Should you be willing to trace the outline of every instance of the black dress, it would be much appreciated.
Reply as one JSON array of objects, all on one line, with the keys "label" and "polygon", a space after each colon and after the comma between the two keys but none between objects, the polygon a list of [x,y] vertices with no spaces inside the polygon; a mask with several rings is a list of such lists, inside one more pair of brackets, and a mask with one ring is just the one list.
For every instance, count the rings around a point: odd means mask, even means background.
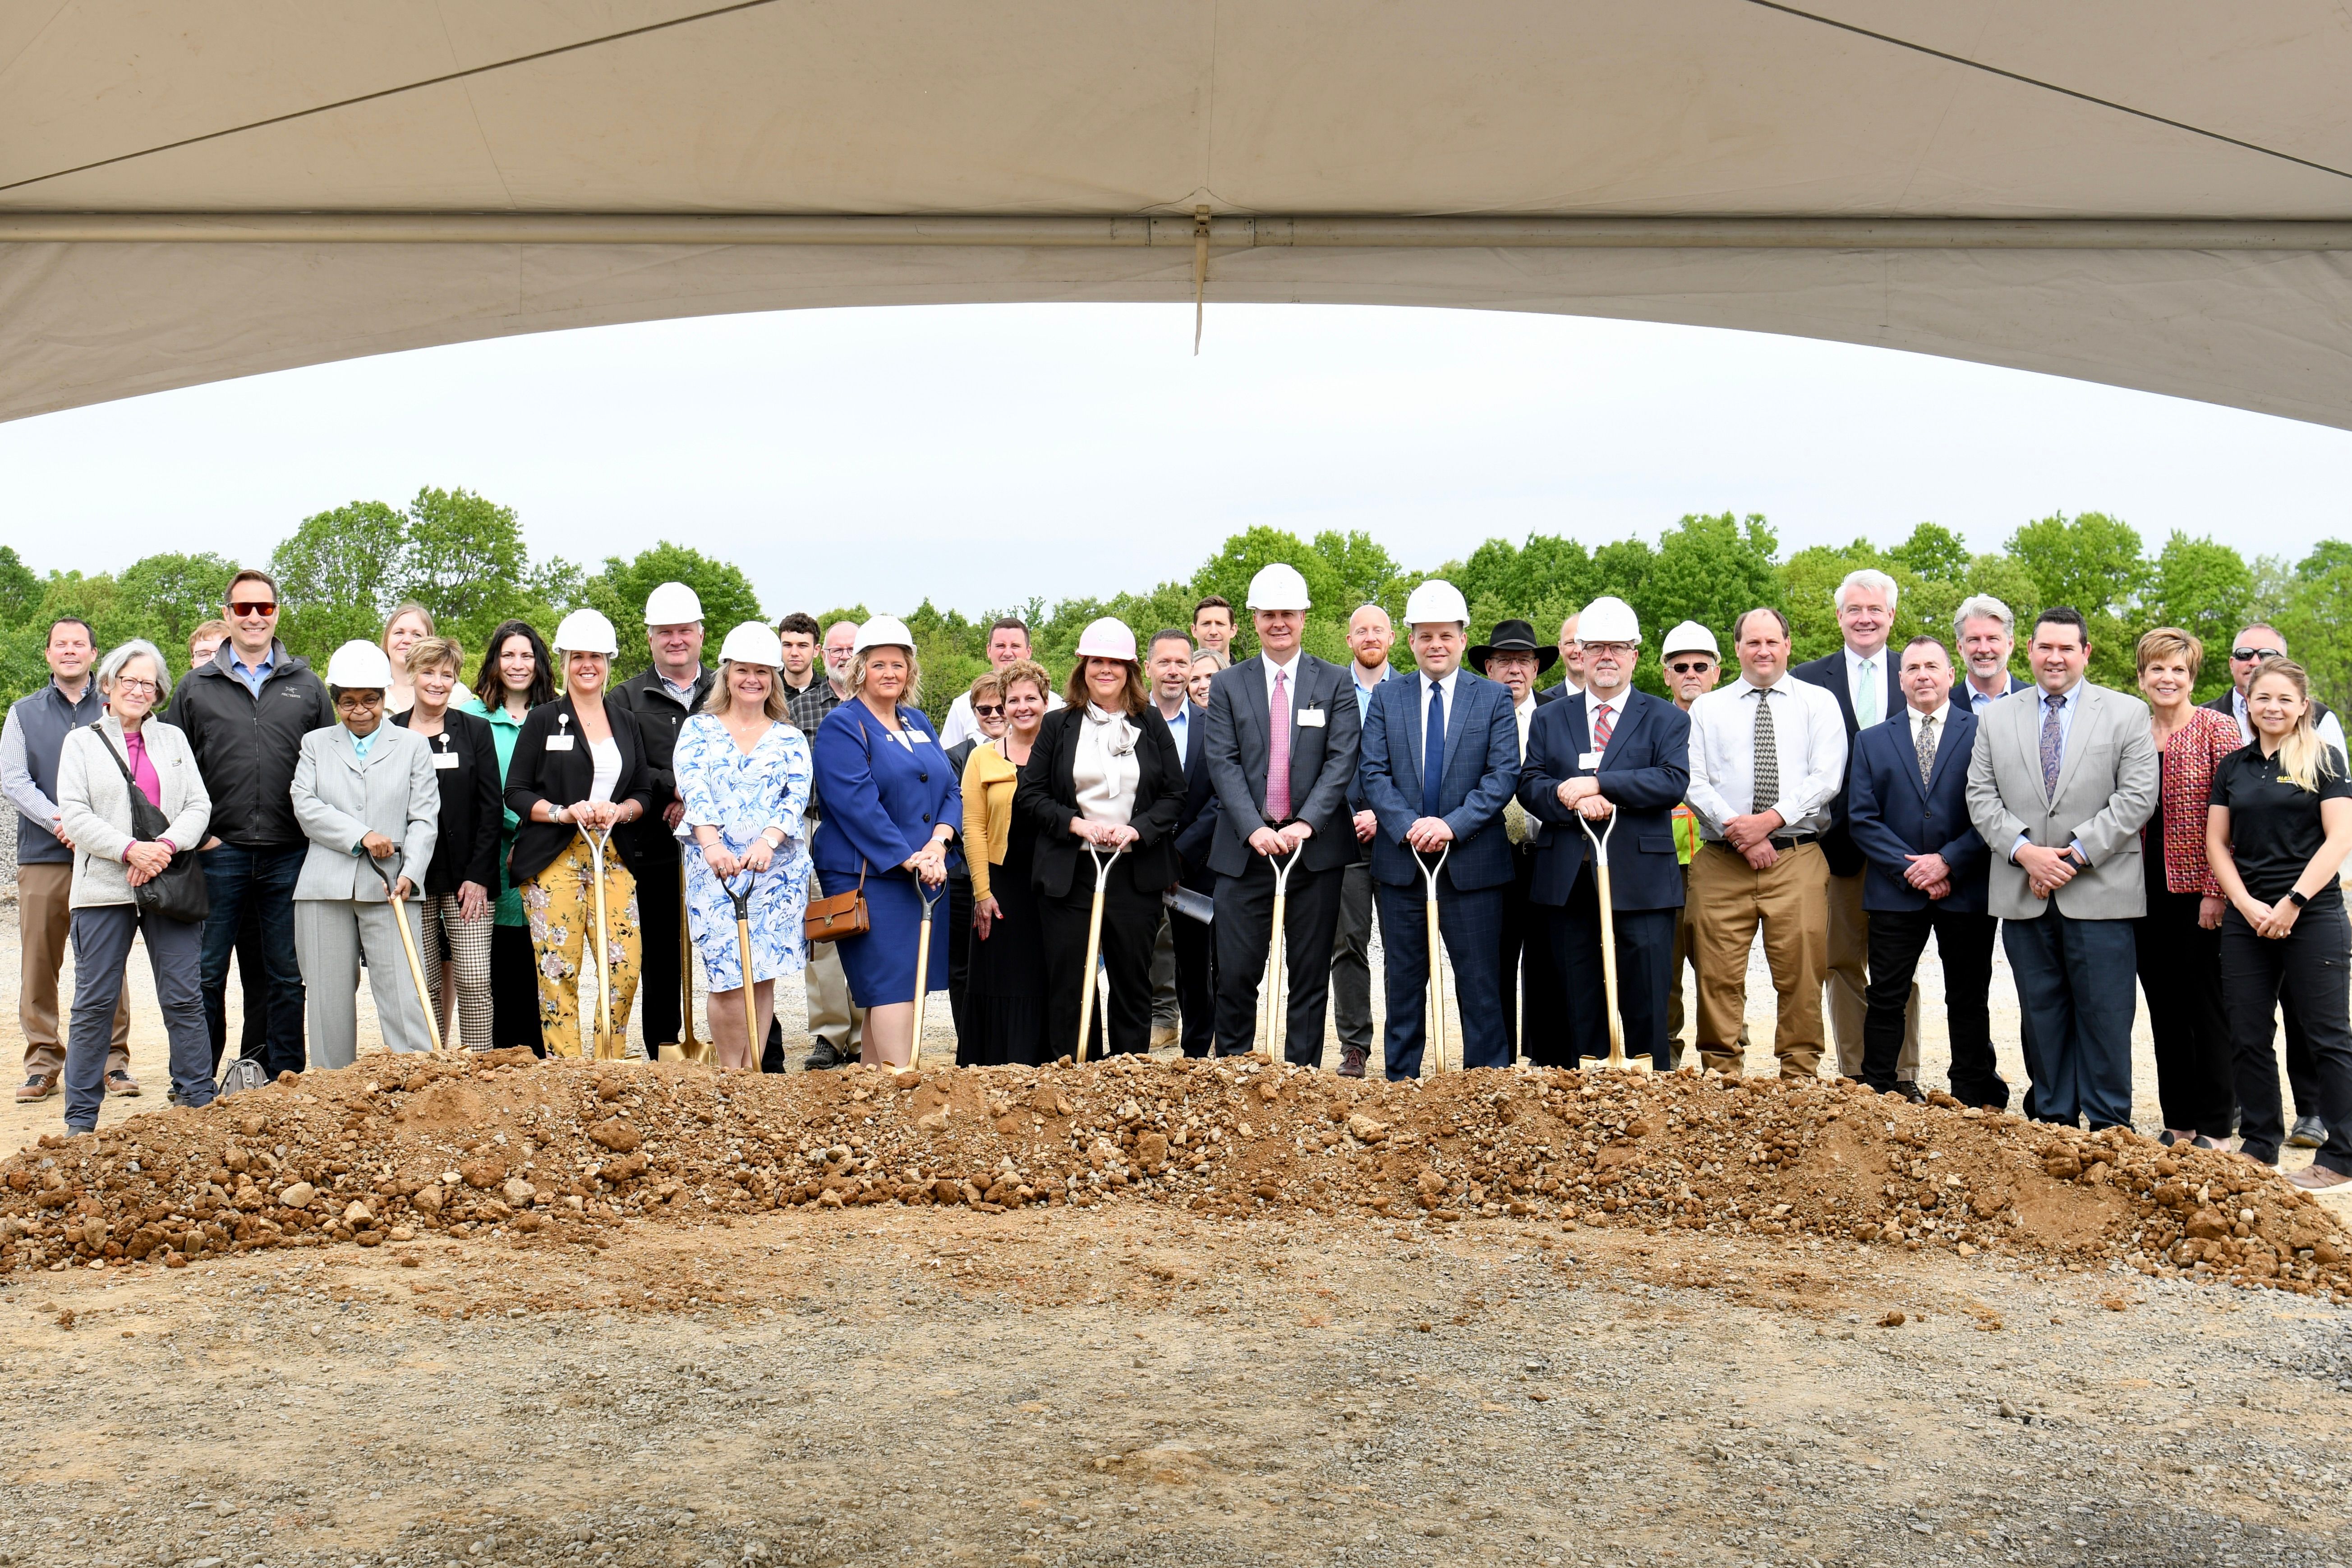
[{"label": "black dress", "polygon": [[1003,863],[990,868],[991,892],[1002,912],[983,942],[975,930],[970,942],[963,1023],[959,1034],[957,1066],[1042,1065],[1049,1059],[1045,1036],[1046,983],[1041,902],[1031,883],[1037,830],[1022,813],[1013,813]]},{"label": "black dress", "polygon": [[2169,824],[2161,803],[2167,760],[2159,749],[2158,806],[2142,831],[2147,912],[2135,922],[2137,970],[2147,1003],[2164,1126],[2200,1133],[2218,1142],[2231,1136],[2237,1118],[2229,1031],[2222,1005],[2220,963],[2221,934],[2199,925],[2202,894],[2171,892],[2167,879],[2165,841],[2168,832],[2201,837],[2203,823]]}]

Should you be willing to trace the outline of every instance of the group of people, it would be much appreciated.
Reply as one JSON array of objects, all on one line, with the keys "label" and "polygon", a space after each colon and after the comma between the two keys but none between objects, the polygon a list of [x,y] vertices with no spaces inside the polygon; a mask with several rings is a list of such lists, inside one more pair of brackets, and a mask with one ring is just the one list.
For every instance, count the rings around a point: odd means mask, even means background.
[{"label": "group of people", "polygon": [[[644,606],[648,668],[613,686],[618,632],[593,608],[565,616],[551,649],[526,622],[499,626],[464,685],[465,651],[414,605],[315,672],[277,640],[278,589],[266,572],[239,571],[175,689],[163,652],[137,640],[99,656],[81,621],[49,629],[50,685],[13,706],[0,744],[0,784],[18,811],[27,1101],[65,1089],[68,1128],[89,1128],[106,1094],[132,1094],[121,984],[132,935],[143,936],[168,1031],[174,1099],[202,1105],[217,1091],[231,956],[246,990],[241,1052],[268,1073],[352,1060],[362,962],[390,1048],[523,1046],[564,1056],[621,1057],[634,1006],[655,1054],[693,1040],[691,966],[701,967],[712,1051],[724,1070],[782,1069],[772,983],[805,968],[812,1066],[911,1059],[919,998],[947,990],[962,1064],[1179,1047],[1192,1057],[1265,1048],[1318,1065],[1329,1017],[1348,1077],[1371,1064],[1369,947],[1376,921],[1385,953],[1381,1070],[1393,1081],[1423,1074],[1434,931],[1452,966],[1465,1068],[1606,1056],[1612,1027],[1660,1070],[1683,1058],[1682,969],[1696,977],[1691,1040],[1706,1068],[1744,1071],[1747,961],[1759,931],[1779,1002],[1774,1047],[1783,1075],[1815,1076],[1833,1033],[1840,1074],[1918,1099],[1916,968],[1932,934],[1943,963],[1955,1098],[2001,1108],[1988,997],[1996,934],[2017,977],[2029,1115],[2068,1124],[2129,1124],[2134,975],[2149,997],[2166,1137],[2274,1162],[2289,1138],[2320,1149],[2305,1185],[2352,1181],[2351,934],[2336,882],[2352,827],[2343,732],[2269,626],[2240,635],[2228,696],[2195,708],[2199,640],[2161,627],[2138,642],[2139,699],[2087,683],[2088,628],[2072,609],[2042,610],[2017,679],[2011,612],[1981,595],[1960,605],[1952,636],[1889,647],[1897,584],[1863,570],[1835,591],[1842,649],[1792,668],[1786,616],[1759,606],[1727,627],[1738,668],[1729,684],[1713,630],[1686,621],[1659,639],[1664,700],[1635,689],[1645,638],[1631,606],[1604,595],[1567,620],[1555,645],[1510,618],[1475,646],[1460,591],[1424,581],[1404,606],[1405,669],[1383,609],[1355,610],[1344,666],[1303,652],[1308,584],[1281,563],[1255,574],[1245,604],[1258,653],[1234,660],[1234,607],[1205,598],[1188,629],[1091,623],[1057,684],[1011,616],[989,627],[990,668],[930,725],[914,636],[897,618],[736,626],[708,667],[700,604],[685,584],[663,584]],[[2283,1003],[2297,1118],[2285,1125],[2271,1038]],[[68,1027],[58,1019],[58,973],[69,939],[77,979]],[[1276,942],[1283,994],[1259,995]]]}]

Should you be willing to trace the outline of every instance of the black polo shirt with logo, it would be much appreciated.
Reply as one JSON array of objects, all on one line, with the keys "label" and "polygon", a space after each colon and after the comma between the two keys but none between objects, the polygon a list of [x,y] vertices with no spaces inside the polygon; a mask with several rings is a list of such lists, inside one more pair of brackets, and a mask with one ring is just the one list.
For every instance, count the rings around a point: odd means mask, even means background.
[{"label": "black polo shirt with logo", "polygon": [[[2252,896],[2273,905],[2291,890],[2326,838],[2320,816],[2322,801],[2352,798],[2352,784],[2342,752],[2324,746],[2317,793],[2303,790],[2287,776],[2276,754],[2263,755],[2260,741],[2231,753],[2216,767],[2210,804],[2229,808],[2231,850],[2241,878]],[[2341,891],[2333,880],[2309,900],[2312,905],[2341,902]]]}]

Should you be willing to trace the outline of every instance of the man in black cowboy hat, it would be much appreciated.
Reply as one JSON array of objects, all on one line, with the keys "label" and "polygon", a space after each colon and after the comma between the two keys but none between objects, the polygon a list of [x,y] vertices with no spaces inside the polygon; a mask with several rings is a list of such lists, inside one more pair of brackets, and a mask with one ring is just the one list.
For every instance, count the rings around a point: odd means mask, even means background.
[{"label": "man in black cowboy hat", "polygon": [[[1553,958],[1543,909],[1530,904],[1528,897],[1537,860],[1534,826],[1516,797],[1506,806],[1505,820],[1515,879],[1506,892],[1502,926],[1502,974],[1507,1031],[1516,1058],[1520,1037],[1521,1008],[1529,1018],[1565,1017],[1566,994]],[[1530,722],[1538,704],[1534,683],[1559,658],[1558,648],[1537,641],[1530,624],[1519,618],[1497,621],[1488,643],[1469,649],[1469,664],[1479,673],[1507,687],[1513,700],[1520,758],[1525,760]]]}]

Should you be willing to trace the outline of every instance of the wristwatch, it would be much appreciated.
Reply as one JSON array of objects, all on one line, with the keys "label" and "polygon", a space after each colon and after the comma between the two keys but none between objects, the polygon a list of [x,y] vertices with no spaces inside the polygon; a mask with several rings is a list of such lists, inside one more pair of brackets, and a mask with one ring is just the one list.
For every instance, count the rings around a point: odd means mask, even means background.
[{"label": "wristwatch", "polygon": [[2291,889],[2285,897],[2299,909],[2307,906],[2307,897],[2298,890]]}]

